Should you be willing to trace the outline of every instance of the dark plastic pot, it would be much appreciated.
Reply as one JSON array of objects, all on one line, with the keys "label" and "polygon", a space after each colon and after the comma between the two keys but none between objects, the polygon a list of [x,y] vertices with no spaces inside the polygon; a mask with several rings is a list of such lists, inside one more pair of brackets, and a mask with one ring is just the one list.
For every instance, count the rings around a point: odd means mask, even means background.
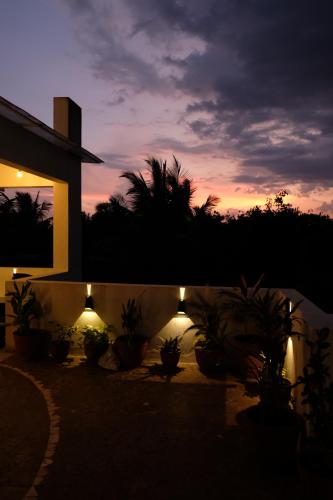
[{"label": "dark plastic pot", "polygon": [[195,355],[200,371],[207,374],[216,372],[221,371],[222,353],[218,350],[209,349],[197,346],[195,348]]},{"label": "dark plastic pot", "polygon": [[250,407],[237,415],[237,419],[242,431],[249,436],[251,440],[248,445],[253,452],[263,474],[294,477],[297,473],[297,445],[299,437],[303,427],[303,420],[297,413],[290,409],[281,411],[277,411],[273,414],[267,412],[266,408],[263,408],[261,404]]},{"label": "dark plastic pot", "polygon": [[50,335],[47,331],[39,329],[30,329],[28,334],[21,335],[14,331],[14,340],[16,352],[18,356],[22,359],[26,361],[33,361],[37,360],[46,359],[48,355],[50,339]]},{"label": "dark plastic pot", "polygon": [[65,361],[69,353],[70,349],[70,341],[63,340],[60,340],[56,341],[52,341],[50,345],[50,353],[52,357],[57,363],[61,363]]},{"label": "dark plastic pot", "polygon": [[315,439],[307,436],[304,429],[299,437],[298,446],[298,462],[300,477],[303,480],[318,478],[319,479],[331,479],[333,475],[333,449],[326,443],[322,443]]},{"label": "dark plastic pot", "polygon": [[126,335],[117,338],[114,343],[113,348],[119,360],[120,364],[120,368],[127,370],[137,367],[141,365],[145,357],[148,347],[148,341],[145,337],[139,336],[134,336],[130,337]]},{"label": "dark plastic pot", "polygon": [[272,412],[288,410],[291,397],[291,384],[288,379],[282,378],[279,383],[273,383],[269,380],[262,380],[259,385],[259,394],[261,403],[263,407]]},{"label": "dark plastic pot", "polygon": [[88,362],[97,364],[98,361],[101,356],[107,351],[108,347],[108,342],[96,342],[92,340],[89,340],[85,338],[84,341],[84,351]]},{"label": "dark plastic pot", "polygon": [[164,367],[166,371],[175,371],[177,367],[180,357],[180,352],[174,352],[160,351],[160,355],[163,367]]}]

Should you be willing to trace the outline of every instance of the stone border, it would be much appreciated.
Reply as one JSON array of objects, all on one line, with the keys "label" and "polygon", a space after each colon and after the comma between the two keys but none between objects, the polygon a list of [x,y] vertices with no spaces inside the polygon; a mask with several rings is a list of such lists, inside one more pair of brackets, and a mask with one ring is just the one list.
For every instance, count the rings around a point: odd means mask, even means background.
[{"label": "stone border", "polygon": [[38,494],[35,488],[42,483],[48,472],[48,468],[53,462],[53,458],[60,435],[60,417],[56,412],[59,408],[55,404],[50,390],[45,388],[42,382],[41,382],[28,373],[20,369],[4,363],[0,363],[0,366],[10,369],[17,372],[29,380],[41,393],[45,401],[47,408],[50,423],[49,428],[49,437],[45,453],[43,459],[31,486],[26,494],[23,498],[23,500],[35,499],[38,498]]}]

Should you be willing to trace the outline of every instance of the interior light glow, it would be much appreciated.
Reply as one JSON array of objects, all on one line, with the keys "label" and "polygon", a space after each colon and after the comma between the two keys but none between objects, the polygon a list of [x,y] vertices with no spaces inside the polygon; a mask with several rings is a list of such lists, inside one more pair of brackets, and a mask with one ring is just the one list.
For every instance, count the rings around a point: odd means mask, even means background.
[{"label": "interior light glow", "polygon": [[91,296],[91,284],[87,284],[86,287],[87,285],[87,295],[88,297]]},{"label": "interior light glow", "polygon": [[180,287],[179,290],[179,296],[181,301],[184,301],[185,295],[185,287]]},{"label": "interior light glow", "polygon": [[22,178],[23,176],[23,172],[20,170],[18,170],[16,174],[16,175],[18,178]]}]

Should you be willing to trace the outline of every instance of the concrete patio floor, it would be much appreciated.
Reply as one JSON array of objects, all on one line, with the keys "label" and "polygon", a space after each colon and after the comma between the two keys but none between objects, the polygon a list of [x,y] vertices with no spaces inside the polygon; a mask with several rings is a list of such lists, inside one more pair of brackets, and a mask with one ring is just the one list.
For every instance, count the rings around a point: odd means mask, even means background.
[{"label": "concrete patio floor", "polygon": [[[50,390],[60,418],[60,438],[45,470],[45,478],[35,488],[39,498],[44,500],[114,500],[225,499],[230,500],[255,498],[257,500],[307,498],[331,499],[333,495],[330,482],[301,481],[294,472],[285,474],[265,467],[253,444],[253,437],[248,429],[240,427],[236,419],[237,414],[249,406],[256,404],[256,399],[244,395],[244,386],[234,378],[211,379],[200,373],[195,364],[180,364],[181,370],[173,377],[165,377],[158,367],[150,364],[129,372],[112,373],[95,366],[90,366],[76,358],[66,366],[56,365],[50,361],[42,363],[24,363],[12,356],[3,362],[31,375]],[[0,500],[16,500],[24,497],[34,481],[39,465],[43,461],[48,438],[49,420],[46,404],[37,388],[20,373],[0,363]]]}]

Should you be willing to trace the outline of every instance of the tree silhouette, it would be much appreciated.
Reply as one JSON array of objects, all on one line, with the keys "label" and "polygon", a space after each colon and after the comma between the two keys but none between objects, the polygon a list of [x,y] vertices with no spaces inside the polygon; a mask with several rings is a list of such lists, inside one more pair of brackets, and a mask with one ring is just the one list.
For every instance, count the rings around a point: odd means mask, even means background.
[{"label": "tree silhouette", "polygon": [[168,168],[166,161],[158,160],[152,157],[145,160],[148,166],[146,179],[141,172],[137,173],[126,171],[121,176],[129,181],[130,186],[126,193],[129,198],[129,206],[136,216],[141,217],[145,224],[159,224],[177,225],[186,223],[192,217],[191,206],[191,201],[195,190],[192,181],[182,169],[178,161],[174,156],[172,168]]},{"label": "tree silhouette", "polygon": [[333,312],[333,269],[331,265],[331,249],[333,245],[333,220],[322,214],[304,213],[286,202],[287,190],[281,190],[262,207],[256,206],[237,216],[221,215],[216,209],[219,199],[211,194],[201,206],[192,206],[195,188],[189,175],[182,172],[180,164],[174,157],[172,167],[154,158],[149,158],[147,174],[124,172],[121,176],[128,180],[130,185],[125,196],[111,196],[109,202],[97,206],[97,212],[85,223],[90,236],[85,247],[85,279],[129,282],[234,286],[238,284],[240,274],[244,274],[251,282],[264,272],[266,276],[266,286],[297,289],[325,309]]},{"label": "tree silhouette", "polygon": [[52,265],[52,243],[53,239],[52,222],[52,217],[48,217],[52,204],[45,201],[40,202],[39,191],[34,199],[33,199],[30,193],[20,192],[16,192],[14,198],[9,198],[4,192],[0,192],[0,223],[2,238],[2,244],[0,250],[0,262],[2,266],[11,266],[20,267],[24,266],[41,267],[48,267]]}]

